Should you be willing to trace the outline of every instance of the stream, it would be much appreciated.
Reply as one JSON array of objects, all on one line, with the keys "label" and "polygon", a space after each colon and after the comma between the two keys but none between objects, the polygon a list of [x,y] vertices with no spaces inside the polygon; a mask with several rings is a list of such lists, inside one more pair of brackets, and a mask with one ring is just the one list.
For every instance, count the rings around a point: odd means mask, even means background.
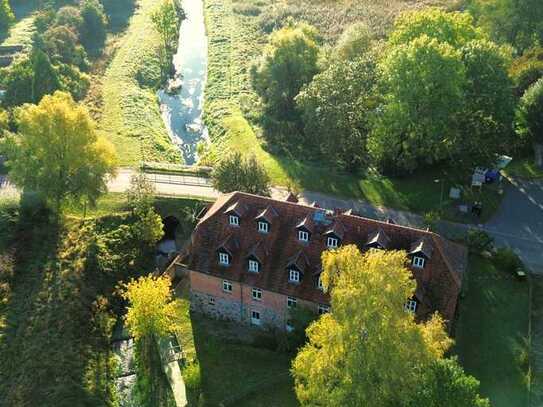
[{"label": "stream", "polygon": [[181,90],[174,92],[168,92],[162,89],[158,92],[161,114],[172,141],[180,148],[185,164],[192,165],[196,163],[198,159],[196,149],[198,142],[204,140],[208,140],[208,133],[202,121],[202,115],[204,100],[204,93],[207,76],[207,61],[208,45],[204,19],[203,0],[183,0],[182,5],[187,17],[181,24],[178,49],[173,61],[175,68],[175,77],[170,80],[170,84],[181,84]]}]

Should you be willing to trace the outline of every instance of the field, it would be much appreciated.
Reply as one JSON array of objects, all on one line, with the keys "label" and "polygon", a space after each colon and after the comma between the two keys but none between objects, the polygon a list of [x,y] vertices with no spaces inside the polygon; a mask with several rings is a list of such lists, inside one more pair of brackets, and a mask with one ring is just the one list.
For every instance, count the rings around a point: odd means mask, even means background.
[{"label": "field", "polygon": [[135,165],[144,159],[148,161],[158,161],[179,162],[181,157],[177,148],[172,144],[160,114],[156,93],[156,89],[160,75],[160,69],[157,52],[159,42],[158,35],[153,28],[150,16],[160,3],[153,0],[139,0],[138,7],[129,22],[127,29],[116,45],[116,53],[106,70],[101,85],[100,110],[94,114],[98,119],[98,129],[115,144],[121,165]]},{"label": "field", "polygon": [[[446,179],[445,198],[450,186],[457,184],[465,185],[470,179],[470,174],[458,175],[455,169],[447,170],[437,169],[399,178],[384,177],[377,174],[350,174],[339,172],[318,162],[309,162],[286,152],[276,153],[262,138],[258,123],[259,107],[258,97],[251,88],[249,77],[249,67],[258,57],[267,39],[267,33],[290,16],[312,23],[319,28],[326,43],[333,43],[346,25],[356,21],[365,21],[378,36],[383,36],[392,23],[395,15],[405,9],[430,5],[447,5],[452,8],[455,3],[441,1],[405,2],[400,0],[391,2],[352,1],[340,2],[312,2],[301,0],[292,0],[279,3],[261,0],[205,0],[206,21],[209,39],[209,63],[206,93],[205,118],[213,144],[206,158],[211,162],[233,150],[254,155],[266,167],[274,184],[366,200],[375,205],[424,213],[438,209],[441,199],[441,185],[434,179]],[[486,208],[485,216],[490,216],[500,202],[500,197],[495,191],[486,189],[482,194],[465,193],[470,201],[481,200]],[[471,221],[447,209],[445,218],[461,221]],[[446,174],[455,173],[453,178]]]},{"label": "field", "polygon": [[520,282],[501,270],[496,269],[489,261],[473,256],[470,260],[470,271],[461,303],[455,349],[466,372],[476,377],[481,383],[481,393],[490,399],[494,407],[523,407],[527,405],[529,384],[529,343],[528,330],[529,308],[529,282]]}]

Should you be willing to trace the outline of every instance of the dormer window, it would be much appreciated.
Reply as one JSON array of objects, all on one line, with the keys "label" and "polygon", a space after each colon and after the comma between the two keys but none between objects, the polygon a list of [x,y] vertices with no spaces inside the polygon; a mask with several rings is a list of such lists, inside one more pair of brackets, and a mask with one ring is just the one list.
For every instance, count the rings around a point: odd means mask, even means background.
[{"label": "dormer window", "polygon": [[261,233],[268,233],[269,231],[269,225],[267,222],[263,221],[259,221],[258,224],[258,231]]},{"label": "dormer window", "polygon": [[418,256],[414,256],[412,260],[412,266],[416,268],[424,268],[425,264],[425,258],[423,257]]},{"label": "dormer window", "polygon": [[323,291],[324,291],[324,288],[321,276],[319,275],[317,282],[317,288]]},{"label": "dormer window", "polygon": [[239,216],[235,215],[229,215],[229,224],[233,226],[239,226]]},{"label": "dormer window", "polygon": [[416,312],[417,306],[417,302],[414,300],[410,300],[406,302],[404,306],[404,311],[409,313],[413,314]]},{"label": "dormer window", "polygon": [[307,231],[299,230],[298,233],[298,240],[302,242],[308,242],[309,240],[309,234]]},{"label": "dormer window", "polygon": [[230,257],[227,253],[221,252],[219,252],[219,263],[222,265],[229,265],[230,263]]},{"label": "dormer window", "polygon": [[258,261],[250,259],[248,262],[248,270],[249,272],[258,273],[259,271],[259,265]]},{"label": "dormer window", "polygon": [[299,283],[300,281],[300,273],[299,271],[294,269],[290,269],[289,272],[289,282],[294,283]]},{"label": "dormer window", "polygon": [[326,305],[322,304],[319,304],[318,309],[318,314],[321,315],[322,315],[326,313],[330,312],[330,307]]},{"label": "dormer window", "polygon": [[327,247],[331,249],[335,249],[338,247],[339,243],[339,239],[338,239],[334,237],[327,237]]}]

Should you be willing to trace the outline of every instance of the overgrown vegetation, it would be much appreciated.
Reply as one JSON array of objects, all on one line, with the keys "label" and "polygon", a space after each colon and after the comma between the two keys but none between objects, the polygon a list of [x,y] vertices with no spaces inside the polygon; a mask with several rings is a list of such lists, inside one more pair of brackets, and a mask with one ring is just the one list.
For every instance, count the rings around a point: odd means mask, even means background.
[{"label": "overgrown vegetation", "polygon": [[[115,291],[118,284],[154,270],[154,245],[140,242],[134,230],[139,218],[128,211],[126,196],[116,195],[99,199],[97,210],[87,211],[87,219],[71,215],[58,228],[49,222],[46,208],[33,196],[25,196],[20,203],[17,198],[0,200],[0,354],[0,393],[6,405],[70,406],[74,404],[99,405],[114,405],[117,401],[113,385],[116,369],[110,342],[114,321],[123,313],[124,305]],[[175,213],[183,223],[194,206],[194,201],[161,199],[154,203],[158,210],[170,215]],[[55,376],[59,381],[49,379]]]}]

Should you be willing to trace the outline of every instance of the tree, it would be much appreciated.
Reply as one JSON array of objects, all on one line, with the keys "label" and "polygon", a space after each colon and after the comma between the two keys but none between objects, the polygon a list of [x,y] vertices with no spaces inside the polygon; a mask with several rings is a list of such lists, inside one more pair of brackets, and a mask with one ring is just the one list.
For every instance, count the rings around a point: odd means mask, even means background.
[{"label": "tree", "polygon": [[85,200],[94,205],[99,195],[106,191],[106,176],[115,172],[115,154],[113,146],[103,138],[97,136],[92,120],[84,107],[76,104],[70,95],[62,92],[55,92],[54,94],[45,96],[38,105],[28,105],[22,108],[18,115],[19,134],[8,138],[8,167],[11,179],[18,187],[37,192],[59,213],[66,201],[78,202]]},{"label": "tree", "polygon": [[465,69],[466,79],[464,94],[465,102],[463,111],[459,117],[460,129],[459,140],[455,143],[457,147],[454,154],[459,165],[463,163],[465,168],[472,168],[474,164],[491,166],[495,164],[496,152],[505,151],[514,144],[513,133],[513,127],[515,104],[513,92],[513,84],[508,74],[511,59],[506,50],[487,40],[474,40],[469,42],[461,48],[462,60]]},{"label": "tree", "polygon": [[66,26],[54,26],[45,31],[43,38],[43,42],[44,50],[55,63],[72,64],[83,70],[88,68],[87,54],[83,47],[78,44],[78,39],[77,34],[73,32],[73,30]]},{"label": "tree", "polygon": [[392,48],[381,65],[386,88],[385,101],[382,114],[377,125],[370,138],[369,145],[373,158],[385,169],[399,168],[412,171],[422,164],[432,164],[448,157],[451,150],[451,140],[455,138],[457,127],[457,118],[462,109],[464,102],[463,90],[465,83],[465,71],[458,51],[448,44],[423,35],[406,44],[402,44]]},{"label": "tree", "polygon": [[337,251],[324,253],[322,281],[331,298],[331,312],[322,316],[308,328],[309,343],[304,346],[295,358],[292,368],[297,396],[302,405],[345,406],[396,406],[403,405],[412,400],[423,381],[422,375],[437,360],[441,358],[451,343],[445,332],[443,320],[436,314],[428,322],[416,323],[413,315],[404,311],[404,303],[414,295],[416,284],[406,266],[407,260],[405,253],[376,251],[361,254],[355,246],[346,246]]},{"label": "tree", "polygon": [[121,296],[128,301],[128,308],[125,318],[126,326],[136,342],[136,355],[138,375],[137,393],[142,401],[141,405],[158,406],[167,405],[166,401],[169,393],[168,384],[164,379],[157,341],[174,331],[177,323],[177,318],[179,311],[179,301],[172,298],[171,281],[167,276],[156,277],[150,276],[144,276],[125,285]]},{"label": "tree", "polygon": [[490,407],[490,403],[488,399],[481,398],[479,394],[479,382],[473,377],[465,374],[463,370],[455,358],[451,359],[439,359],[432,364],[430,369],[425,374],[425,380],[423,385],[419,387],[413,401],[409,402],[409,406],[442,407],[447,407],[451,406],[460,407]]},{"label": "tree", "polygon": [[319,49],[317,42],[317,34],[315,28],[305,25],[294,26],[290,25],[272,33],[269,44],[265,48],[259,63],[251,68],[251,76],[253,87],[262,99],[265,107],[265,113],[276,120],[293,122],[298,119],[295,107],[295,98],[305,84],[306,86],[318,71],[317,64]]},{"label": "tree", "polygon": [[158,339],[167,335],[173,331],[176,325],[177,312],[179,304],[178,301],[173,299],[171,291],[171,282],[168,276],[155,277],[151,276],[143,276],[136,280],[132,280],[123,287],[122,297],[128,301],[128,307],[125,319],[127,328],[136,341],[145,338],[151,337]]},{"label": "tree", "polygon": [[225,193],[237,191],[266,196],[270,194],[270,179],[264,167],[259,163],[254,155],[247,158],[243,158],[241,153],[237,152],[228,156],[219,162],[212,174],[212,179],[214,188]]},{"label": "tree", "polygon": [[334,49],[334,57],[339,60],[346,61],[353,61],[369,51],[372,43],[373,37],[367,25],[363,23],[354,23],[345,29],[339,39]]},{"label": "tree", "polygon": [[543,90],[543,78],[541,78],[525,92],[520,101],[517,113],[516,123],[517,131],[519,135],[525,143],[533,143],[534,147],[536,163],[541,167],[543,167]]},{"label": "tree", "polygon": [[161,40],[160,55],[162,75],[163,80],[168,77],[170,67],[172,63],[172,58],[177,48],[180,24],[186,17],[184,11],[174,3],[174,0],[162,0],[162,2],[157,10],[152,14],[151,19],[156,30],[159,34]]},{"label": "tree", "polygon": [[372,156],[381,168],[394,171],[403,170],[412,171],[425,164],[449,161],[466,168],[494,164],[495,154],[509,148],[511,144],[513,109],[512,83],[508,76],[510,60],[507,50],[487,40],[483,34],[473,26],[472,18],[464,13],[448,13],[436,8],[402,14],[395,23],[395,29],[390,36],[388,54],[380,63],[385,101],[369,143]]},{"label": "tree", "polygon": [[0,0],[0,36],[6,33],[11,25],[15,22],[15,15],[14,15],[10,5],[9,0]]},{"label": "tree", "polygon": [[485,28],[492,36],[496,41],[507,42],[513,45],[519,50],[523,50],[535,45],[543,42],[543,3],[539,0],[495,0],[491,2],[480,0],[472,0],[468,2],[468,9],[477,17],[479,25]]},{"label": "tree", "polygon": [[482,33],[475,28],[473,20],[470,14],[459,12],[447,12],[439,8],[426,8],[426,9],[415,11],[408,11],[401,13],[395,21],[394,25],[394,29],[389,38],[389,44],[395,46],[408,43],[424,35],[441,43],[446,43],[455,48],[461,47],[471,40],[482,38]]},{"label": "tree", "polygon": [[32,57],[32,69],[33,73],[32,80],[32,103],[39,103],[43,96],[50,94],[60,89],[60,82],[57,73],[52,65],[48,56],[42,50],[34,50]]},{"label": "tree", "polygon": [[302,113],[305,137],[304,144],[309,152],[313,146],[324,159],[350,171],[355,171],[366,165],[368,160],[366,141],[371,128],[370,116],[378,104],[375,89],[377,74],[373,55],[362,55],[355,59],[339,60],[335,62],[323,72],[315,76],[312,81],[296,98],[297,107]]},{"label": "tree", "polygon": [[96,0],[84,0],[80,7],[80,14],[82,21],[79,32],[81,43],[87,52],[92,55],[98,55],[104,46],[107,34],[106,32],[107,20],[101,4]]}]

